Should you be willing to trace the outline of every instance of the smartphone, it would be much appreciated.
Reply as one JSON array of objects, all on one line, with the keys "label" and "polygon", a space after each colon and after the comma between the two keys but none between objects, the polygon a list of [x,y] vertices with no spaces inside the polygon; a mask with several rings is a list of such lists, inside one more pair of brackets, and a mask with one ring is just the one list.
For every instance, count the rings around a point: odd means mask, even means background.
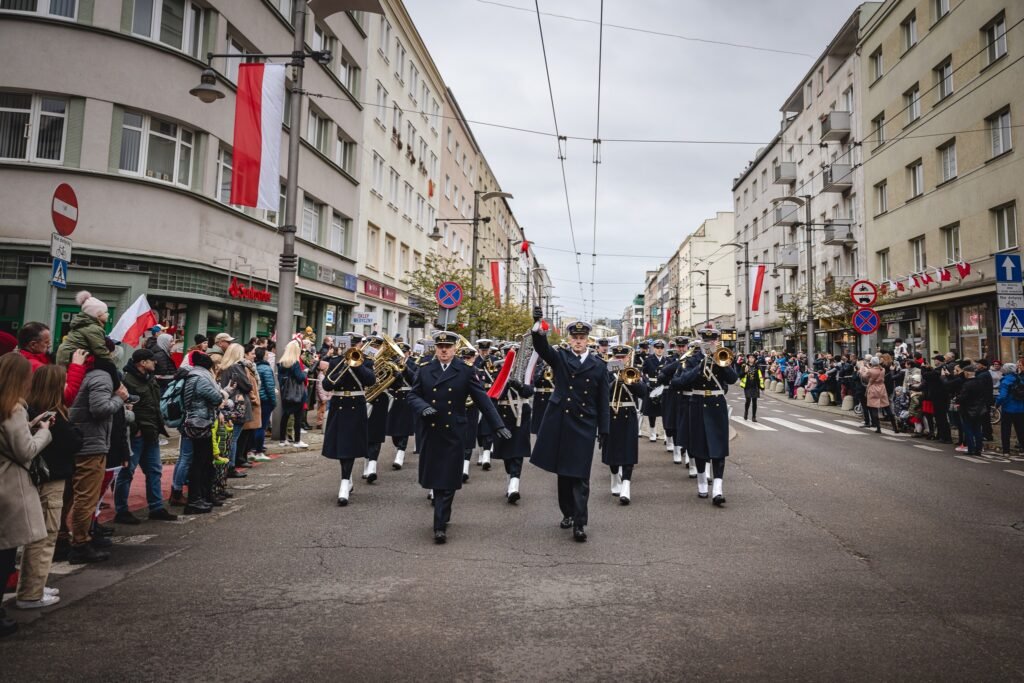
[{"label": "smartphone", "polygon": [[35,417],[30,423],[30,427],[34,427],[42,422],[47,421],[54,417],[56,415],[55,411],[47,411]]}]

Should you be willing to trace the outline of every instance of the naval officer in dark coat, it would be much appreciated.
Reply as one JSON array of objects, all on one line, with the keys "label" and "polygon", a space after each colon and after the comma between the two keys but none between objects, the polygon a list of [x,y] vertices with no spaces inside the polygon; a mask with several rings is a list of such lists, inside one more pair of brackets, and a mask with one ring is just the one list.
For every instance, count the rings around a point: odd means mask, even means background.
[{"label": "naval officer in dark coat", "polygon": [[414,434],[415,429],[413,411],[408,402],[408,396],[415,378],[418,367],[415,360],[411,358],[411,348],[407,343],[402,342],[397,344],[404,354],[404,371],[388,389],[393,399],[387,415],[386,434],[391,437],[396,453],[392,466],[396,470],[402,469],[410,435]]},{"label": "naval officer in dark coat", "polygon": [[553,369],[554,387],[531,457],[531,462],[540,468],[558,474],[558,499],[563,518],[560,526],[565,529],[572,528],[574,540],[582,542],[587,540],[589,481],[596,437],[603,443],[609,432],[610,424],[609,374],[605,362],[587,349],[588,336],[592,328],[589,323],[578,321],[568,325],[570,349],[552,349],[547,340],[547,331],[540,322],[541,310],[535,307],[532,340],[536,352]]},{"label": "naval officer in dark coat", "polygon": [[698,497],[708,498],[707,463],[711,462],[713,477],[712,501],[717,506],[723,505],[725,501],[722,487],[725,459],[729,454],[729,422],[728,407],[725,396],[728,386],[738,381],[738,375],[732,364],[723,367],[716,364],[705,353],[713,353],[717,346],[720,335],[716,328],[702,328],[700,332],[702,347],[686,360],[682,369],[672,380],[672,386],[683,389],[688,401],[687,447],[690,457],[696,461],[697,471]]},{"label": "naval officer in dark coat", "polygon": [[[664,407],[662,395],[666,389],[662,388],[659,393],[655,391],[659,386],[659,374],[668,362],[668,358],[664,355],[665,343],[661,340],[656,340],[653,344],[654,352],[647,357],[642,368],[642,372],[646,379],[649,390],[653,394],[657,393],[657,396],[650,396],[644,402],[644,413],[648,419],[650,430],[650,442],[657,442],[657,418],[663,416]],[[663,432],[666,425],[663,418],[662,423]]]},{"label": "naval officer in dark coat", "polygon": [[466,401],[470,396],[481,412],[483,418],[499,438],[508,439],[512,435],[503,425],[493,403],[488,397],[472,368],[454,357],[457,337],[454,333],[443,331],[434,334],[435,358],[429,365],[421,368],[415,380],[408,399],[414,411],[423,418],[424,442],[420,448],[419,467],[419,482],[422,487],[434,491],[434,538],[436,543],[446,543],[446,528],[449,521],[455,492],[462,487],[463,444],[462,435],[467,426]]}]

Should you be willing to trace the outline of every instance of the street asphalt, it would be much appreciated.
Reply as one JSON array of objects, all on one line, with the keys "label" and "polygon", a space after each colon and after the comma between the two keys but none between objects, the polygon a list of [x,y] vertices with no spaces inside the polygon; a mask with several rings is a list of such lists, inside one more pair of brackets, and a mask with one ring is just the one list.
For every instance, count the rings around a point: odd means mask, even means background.
[{"label": "street asphalt", "polygon": [[[416,482],[416,457],[410,454],[402,471],[391,470],[391,444],[383,448],[380,480],[372,486],[358,479],[349,507],[335,506],[339,466],[311,451],[293,452],[251,470],[232,502],[212,516],[121,528],[111,561],[54,578],[63,602],[41,613],[8,609],[23,625],[18,634],[0,641],[0,669],[3,681],[701,681],[755,680],[818,681],[1024,681],[1024,459],[958,459],[948,447],[857,429],[854,416],[818,411],[795,401],[762,398],[757,430],[737,419],[725,476],[726,505],[721,510],[696,496],[696,484],[659,444],[643,439],[628,507],[610,495],[607,468],[594,463],[588,543],[577,544],[560,528],[554,477],[526,464],[519,504],[504,502],[505,476],[500,462],[488,473],[473,465],[470,481],[456,496],[447,545],[432,543],[430,504]],[[735,418],[743,413],[733,390]]]}]

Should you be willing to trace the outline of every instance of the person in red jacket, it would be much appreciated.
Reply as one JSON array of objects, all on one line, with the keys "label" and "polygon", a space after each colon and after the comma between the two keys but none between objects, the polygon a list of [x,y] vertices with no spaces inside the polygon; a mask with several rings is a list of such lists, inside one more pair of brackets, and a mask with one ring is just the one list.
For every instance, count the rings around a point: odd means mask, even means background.
[{"label": "person in red jacket", "polygon": [[48,326],[40,322],[28,322],[19,329],[17,338],[19,353],[29,361],[33,372],[40,367],[52,363],[49,355],[52,339],[51,331]]}]

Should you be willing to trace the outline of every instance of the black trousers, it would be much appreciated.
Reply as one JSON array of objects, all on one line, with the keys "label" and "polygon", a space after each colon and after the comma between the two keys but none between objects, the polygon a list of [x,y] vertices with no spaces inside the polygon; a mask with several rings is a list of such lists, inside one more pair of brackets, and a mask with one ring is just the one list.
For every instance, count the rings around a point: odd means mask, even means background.
[{"label": "black trousers", "polygon": [[455,490],[444,490],[434,489],[434,531],[444,531],[450,521],[453,502],[455,494]]},{"label": "black trousers", "polygon": [[627,481],[631,480],[631,476],[633,471],[633,465],[624,465],[620,466],[608,466],[612,474],[617,474],[621,469],[621,475],[623,480]]},{"label": "black trousers", "polygon": [[752,417],[756,419],[757,405],[757,397],[751,396],[745,397],[744,417],[746,418],[748,414],[748,410],[752,409]]},{"label": "black trousers", "polygon": [[509,476],[519,478],[521,474],[523,462],[523,458],[504,459],[504,467],[506,472]]},{"label": "black trousers", "polygon": [[[247,463],[247,453],[252,442],[252,438],[254,430],[248,429],[242,429],[236,446],[236,450],[234,462],[231,466],[235,466]],[[241,429],[239,425],[237,428]]]},{"label": "black trousers", "polygon": [[189,503],[200,499],[208,500],[212,494],[213,472],[213,460],[212,437],[193,439],[193,458],[189,469],[188,492]]},{"label": "black trousers", "polygon": [[382,443],[369,443],[367,453],[367,461],[377,461],[381,449]]},{"label": "black trousers", "polygon": [[940,440],[951,440],[951,430],[948,415],[948,404],[936,405],[934,418],[937,432],[937,438]]},{"label": "black trousers", "polygon": [[647,415],[650,428],[654,428],[656,424],[656,421],[658,416],[654,415]]},{"label": "black trousers", "polygon": [[[723,478],[725,459],[721,458],[722,459],[711,460],[712,472],[713,478]],[[705,460],[695,459],[696,464],[698,471],[706,472],[706,466],[709,461]]]},{"label": "black trousers", "polygon": [[303,404],[299,403],[283,403],[281,419],[279,431],[280,435],[279,441],[287,441],[289,417],[294,416],[294,425],[293,429],[294,437],[294,441],[297,442],[301,440],[301,433],[303,422],[305,419]]},{"label": "black trousers", "polygon": [[558,475],[558,501],[563,517],[572,518],[575,526],[582,527],[588,523],[589,482],[584,479]]},{"label": "black trousers", "polygon": [[1010,445],[1011,428],[1016,431],[1017,441],[1018,446],[1024,443],[1024,413],[1010,413],[1003,411],[1000,424],[1002,447],[1004,453],[1009,451]]},{"label": "black trousers", "polygon": [[354,459],[344,459],[339,461],[340,463],[342,474],[342,479],[351,479],[354,465]]},{"label": "black trousers", "polygon": [[409,437],[407,436],[392,436],[392,442],[397,450],[403,450],[403,451],[407,449]]}]

